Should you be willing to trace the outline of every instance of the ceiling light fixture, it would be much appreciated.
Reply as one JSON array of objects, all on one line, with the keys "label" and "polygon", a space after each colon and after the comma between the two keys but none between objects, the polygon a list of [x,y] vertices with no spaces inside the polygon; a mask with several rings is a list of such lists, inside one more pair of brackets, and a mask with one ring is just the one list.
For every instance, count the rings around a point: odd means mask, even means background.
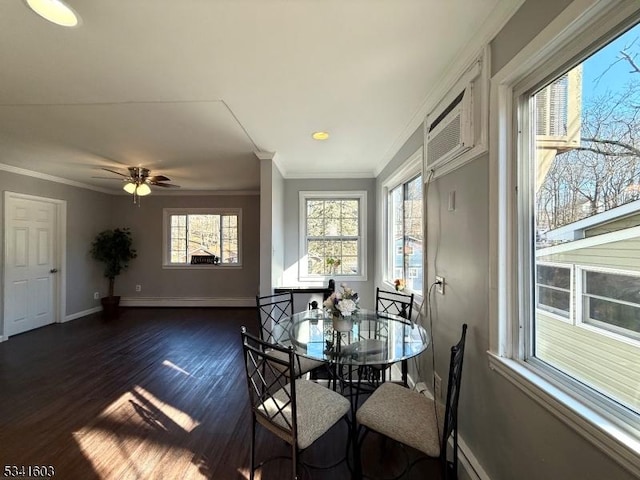
[{"label": "ceiling light fixture", "polygon": [[122,188],[128,193],[133,195],[134,203],[137,203],[140,207],[140,200],[136,201],[137,197],[141,197],[149,195],[151,193],[151,189],[144,179],[141,181],[137,181],[135,182],[131,181],[125,184]]},{"label": "ceiling light fixture", "polygon": [[317,131],[312,134],[312,138],[315,140],[324,141],[322,140],[327,140],[329,137],[329,133],[324,131]]},{"label": "ceiling light fixture", "polygon": [[79,23],[79,17],[70,7],[60,0],[25,0],[28,6],[36,13],[45,19],[55,24],[66,27],[76,27]]},{"label": "ceiling light fixture", "polygon": [[131,182],[125,184],[123,188],[126,192],[130,194],[134,194],[136,190],[137,186],[135,183]]}]

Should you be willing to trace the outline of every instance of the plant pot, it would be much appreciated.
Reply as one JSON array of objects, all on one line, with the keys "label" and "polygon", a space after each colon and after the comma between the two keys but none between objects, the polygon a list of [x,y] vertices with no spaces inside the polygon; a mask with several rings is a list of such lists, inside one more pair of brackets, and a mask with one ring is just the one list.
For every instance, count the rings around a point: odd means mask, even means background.
[{"label": "plant pot", "polygon": [[332,316],[333,329],[338,332],[346,332],[351,331],[353,326],[353,322],[351,317]]},{"label": "plant pot", "polygon": [[105,320],[110,320],[118,318],[119,314],[119,310],[120,296],[112,296],[110,297],[102,297],[101,302],[103,310],[102,315]]}]

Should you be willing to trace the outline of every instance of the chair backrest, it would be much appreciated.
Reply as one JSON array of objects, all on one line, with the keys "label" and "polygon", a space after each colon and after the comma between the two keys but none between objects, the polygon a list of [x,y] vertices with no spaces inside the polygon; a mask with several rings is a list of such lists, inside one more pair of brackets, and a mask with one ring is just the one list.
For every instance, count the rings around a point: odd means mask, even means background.
[{"label": "chair backrest", "polygon": [[446,448],[449,437],[453,434],[454,447],[453,452],[453,468],[457,467],[457,435],[458,413],[458,406],[461,382],[461,378],[466,338],[467,324],[463,324],[461,337],[458,343],[451,348],[447,393],[445,408],[444,428],[441,447],[441,454],[446,465]]},{"label": "chair backrest", "polygon": [[414,298],[414,294],[404,294],[397,292],[391,292],[382,290],[377,286],[376,293],[376,310],[382,312],[400,316],[407,319],[411,319]]},{"label": "chair backrest", "polygon": [[293,445],[297,443],[296,405],[295,382],[290,382],[294,369],[294,355],[293,350],[265,342],[247,332],[244,326],[241,332],[247,382],[251,407],[255,420],[287,442]]},{"label": "chair backrest", "polygon": [[286,292],[263,296],[256,296],[256,302],[258,313],[258,323],[260,339],[266,342],[274,344],[284,340],[288,334],[286,329],[281,328],[280,323],[284,318],[289,317],[293,315],[293,292]]}]

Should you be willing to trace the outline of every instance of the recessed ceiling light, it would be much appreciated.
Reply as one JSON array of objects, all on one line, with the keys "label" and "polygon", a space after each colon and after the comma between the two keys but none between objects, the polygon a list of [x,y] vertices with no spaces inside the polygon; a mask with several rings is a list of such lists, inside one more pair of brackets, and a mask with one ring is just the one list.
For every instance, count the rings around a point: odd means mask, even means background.
[{"label": "recessed ceiling light", "polygon": [[45,19],[60,26],[69,27],[77,26],[79,22],[79,18],[75,12],[67,5],[60,0],[26,0],[26,2],[33,11]]},{"label": "recessed ceiling light", "polygon": [[312,134],[312,138],[316,140],[327,140],[329,137],[329,133],[324,131],[317,131]]}]

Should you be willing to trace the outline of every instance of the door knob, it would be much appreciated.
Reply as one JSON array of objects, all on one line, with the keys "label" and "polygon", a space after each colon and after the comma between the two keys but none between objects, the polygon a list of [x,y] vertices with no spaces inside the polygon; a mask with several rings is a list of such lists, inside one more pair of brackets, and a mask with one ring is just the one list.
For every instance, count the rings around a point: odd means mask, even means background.
[{"label": "door knob", "polygon": [[58,269],[54,268],[53,267],[50,271],[50,273],[57,273],[58,271]]}]

